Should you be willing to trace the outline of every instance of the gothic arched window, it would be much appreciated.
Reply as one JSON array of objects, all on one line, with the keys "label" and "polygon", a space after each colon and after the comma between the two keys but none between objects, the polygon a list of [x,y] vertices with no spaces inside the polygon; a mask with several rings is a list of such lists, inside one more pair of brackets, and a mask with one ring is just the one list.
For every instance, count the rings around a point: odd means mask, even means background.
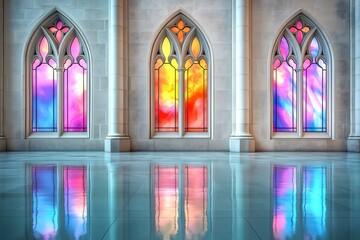
[{"label": "gothic arched window", "polygon": [[153,46],[151,61],[151,116],[152,136],[164,136],[185,137],[189,136],[206,137],[210,136],[209,129],[210,121],[209,117],[210,113],[210,80],[209,67],[211,60],[211,55],[208,43],[199,28],[186,16],[181,13],[176,15],[173,19],[166,24],[157,37]]},{"label": "gothic arched window", "polygon": [[322,138],[331,137],[331,92],[332,78],[330,69],[332,61],[331,52],[327,41],[323,33],[315,23],[303,14],[299,14],[289,22],[281,32],[274,46],[272,53],[271,71],[272,93],[272,137],[320,137]]},{"label": "gothic arched window", "polygon": [[70,21],[58,12],[55,12],[42,23],[35,31],[31,38],[27,48],[25,63],[27,67],[26,78],[26,83],[28,96],[27,113],[27,136],[35,135],[47,137],[51,136],[51,131],[53,136],[58,137],[68,133],[83,133],[76,136],[88,136],[88,126],[89,98],[88,94],[89,80],[88,68],[89,62],[89,52],[80,33]]}]

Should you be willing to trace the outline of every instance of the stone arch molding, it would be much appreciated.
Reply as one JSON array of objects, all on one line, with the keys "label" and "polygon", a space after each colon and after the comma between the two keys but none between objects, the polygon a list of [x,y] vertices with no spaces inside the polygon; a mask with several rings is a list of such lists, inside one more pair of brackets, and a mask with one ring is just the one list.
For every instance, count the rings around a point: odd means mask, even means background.
[{"label": "stone arch molding", "polygon": [[[87,129],[86,133],[68,135],[68,136],[90,138],[90,121],[91,103],[90,98],[92,67],[92,59],[89,44],[80,26],[64,11],[58,8],[53,8],[39,19],[32,29],[29,37],[24,45],[23,56],[23,62],[24,84],[26,93],[25,96],[25,138],[32,137],[30,138],[44,137],[57,138],[62,136],[61,129],[62,125],[61,120],[56,134],[48,134],[44,136],[33,134],[31,124],[32,120],[31,105],[31,93],[32,85],[31,81],[32,77],[31,65],[34,60],[34,49],[39,50],[37,45],[40,38],[44,36],[51,47],[48,55],[54,59],[56,63],[56,69],[58,82],[62,80],[61,73],[64,69],[63,67],[66,60],[73,57],[69,56],[70,49],[70,45],[75,37],[77,38],[80,44],[81,51],[77,59],[77,61],[84,59],[87,65],[86,95]],[[56,25],[57,20],[61,20],[63,26],[69,28],[66,33],[62,36],[61,41],[57,40],[56,34],[52,33],[49,28]],[[58,120],[62,117],[62,113],[58,113]],[[62,90],[60,86],[58,92]],[[62,94],[58,94],[59,97]]]},{"label": "stone arch molding", "polygon": [[[325,31],[319,23],[310,15],[303,10],[301,8],[285,21],[275,36],[274,43],[269,54],[269,75],[270,109],[270,138],[333,138],[333,99],[334,94],[333,83],[334,76],[333,57],[333,51],[328,37]],[[326,100],[326,129],[327,127],[326,133],[306,134],[302,132],[303,118],[302,113],[301,113],[303,105],[303,89],[302,91],[303,78],[302,74],[303,70],[303,64],[305,60],[310,58],[309,47],[314,37],[318,41],[320,54],[316,57],[316,61],[320,60],[325,62],[327,67],[326,76],[327,85],[326,90],[327,95]],[[296,134],[278,134],[274,133],[273,121],[274,117],[273,88],[273,64],[275,59],[277,58],[281,61],[288,61],[290,60],[296,63],[296,72],[298,89],[296,93],[298,97],[296,114],[298,118],[296,122],[297,130]],[[289,54],[286,60],[282,58],[280,52],[280,42],[284,36],[285,37],[289,46]],[[301,21],[302,25],[297,23]]]},{"label": "stone arch molding", "polygon": [[[182,9],[179,9],[168,17],[156,32],[149,55],[150,93],[150,117],[151,121],[150,134],[150,138],[162,137],[162,134],[155,134],[155,115],[154,110],[155,102],[154,91],[155,87],[154,72],[154,67],[156,59],[163,58],[163,53],[161,49],[161,45],[165,38],[168,38],[171,44],[171,52],[168,59],[176,59],[179,67],[179,79],[183,78],[182,76],[185,71],[185,62],[190,58],[194,58],[193,54],[189,49],[192,42],[196,37],[199,40],[201,47],[199,55],[199,59],[205,59],[208,67],[208,94],[208,108],[207,112],[208,116],[207,124],[208,128],[206,134],[198,134],[192,135],[192,137],[211,138],[213,113],[212,109],[213,105],[212,99],[213,93],[213,53],[210,42],[205,32],[192,16]],[[187,137],[182,126],[183,125],[182,121],[184,113],[179,113],[179,134],[172,135],[165,134],[164,137]],[[183,83],[179,83],[179,102],[184,102],[181,96],[183,92]],[[181,103],[179,105],[179,111],[183,111],[184,107]],[[174,29],[179,29],[178,33],[174,32]],[[179,25],[180,19],[184,25]]]}]

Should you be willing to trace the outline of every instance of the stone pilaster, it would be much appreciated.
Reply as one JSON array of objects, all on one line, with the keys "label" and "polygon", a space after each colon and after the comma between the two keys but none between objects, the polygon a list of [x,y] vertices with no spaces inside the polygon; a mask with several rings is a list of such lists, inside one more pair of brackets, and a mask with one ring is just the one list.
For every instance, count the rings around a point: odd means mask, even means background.
[{"label": "stone pilaster", "polygon": [[3,36],[4,30],[4,4],[3,0],[0,0],[0,151],[5,151],[6,149],[6,140],[4,132],[4,110],[5,112],[4,103],[4,52],[4,34]]},{"label": "stone pilaster", "polygon": [[128,77],[128,18],[127,14],[128,2],[127,0],[110,0],[109,13],[109,46],[108,50],[109,56],[109,70],[108,109],[108,134],[105,140],[105,151],[110,152],[130,151],[130,144],[128,114],[129,110],[128,103],[128,94],[129,90]]},{"label": "stone pilaster", "polygon": [[233,63],[232,68],[232,134],[229,141],[229,149],[233,152],[251,152],[255,151],[255,142],[250,132],[251,118],[250,116],[251,112],[250,95],[251,91],[250,76],[250,21],[251,9],[250,0],[233,0],[232,3],[233,10],[232,15],[232,59]]},{"label": "stone pilaster", "polygon": [[350,11],[350,57],[351,62],[350,83],[350,135],[348,139],[347,145],[348,151],[360,152],[360,0],[351,0]]}]

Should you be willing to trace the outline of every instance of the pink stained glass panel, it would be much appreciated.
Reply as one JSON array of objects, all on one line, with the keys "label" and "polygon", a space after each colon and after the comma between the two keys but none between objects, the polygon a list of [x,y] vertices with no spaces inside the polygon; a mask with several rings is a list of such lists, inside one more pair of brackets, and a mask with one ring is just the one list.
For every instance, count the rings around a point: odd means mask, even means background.
[{"label": "pink stained glass panel", "polygon": [[303,107],[303,132],[327,132],[327,105],[326,107],[327,90],[326,65],[323,60],[316,61],[315,57],[317,57],[319,50],[319,44],[316,38],[313,39],[309,47],[309,52],[313,57],[312,62],[308,59],[304,62],[303,67],[304,68],[303,75],[303,96],[304,100]]},{"label": "pink stained glass panel", "polygon": [[184,203],[185,217],[185,227],[186,239],[190,239],[199,238],[203,239],[208,230],[207,212],[208,200],[207,196],[208,194],[208,171],[207,167],[203,166],[185,166],[185,199]]},{"label": "pink stained glass panel", "polygon": [[70,64],[69,60],[65,62],[64,67],[64,132],[87,132],[87,63],[83,58],[79,63],[75,57],[78,56],[80,51],[79,41],[75,38],[71,45],[71,53],[76,55],[72,55],[74,63]]},{"label": "pink stained glass panel", "polygon": [[273,234],[274,239],[294,239],[296,235],[296,223],[297,219],[296,204],[296,168],[291,166],[275,166],[273,170],[273,220],[272,224]]},{"label": "pink stained glass panel", "polygon": [[85,166],[65,166],[63,175],[64,179],[64,202],[65,216],[66,222],[65,226],[68,237],[68,239],[79,239],[83,236],[87,234],[87,170]]},{"label": "pink stained glass panel", "polygon": [[53,132],[57,131],[57,89],[56,70],[55,72],[56,65],[55,61],[52,59],[47,60],[46,58],[49,52],[49,47],[50,47],[46,38],[42,37],[39,43],[39,52],[41,56],[41,60],[37,58],[34,61],[32,65],[32,132]]},{"label": "pink stained glass panel", "polygon": [[171,239],[176,236],[179,230],[179,192],[178,183],[179,185],[178,167],[176,166],[171,167],[165,166],[156,165],[154,170],[155,170],[154,178],[155,212],[155,219],[156,231],[158,234],[163,236],[163,239]]},{"label": "pink stained glass panel", "polygon": [[63,37],[70,29],[69,27],[63,25],[63,22],[60,20],[58,20],[55,25],[56,26],[52,26],[48,29],[54,34],[59,44],[62,41]]},{"label": "pink stained glass panel", "polygon": [[[296,132],[297,128],[296,125],[296,71],[295,73],[296,65],[293,60],[283,61],[279,66],[279,60],[275,59],[273,66],[273,132]],[[280,43],[279,49],[281,54],[285,55],[282,57],[286,59],[285,53],[289,53],[289,46],[284,36]]]}]

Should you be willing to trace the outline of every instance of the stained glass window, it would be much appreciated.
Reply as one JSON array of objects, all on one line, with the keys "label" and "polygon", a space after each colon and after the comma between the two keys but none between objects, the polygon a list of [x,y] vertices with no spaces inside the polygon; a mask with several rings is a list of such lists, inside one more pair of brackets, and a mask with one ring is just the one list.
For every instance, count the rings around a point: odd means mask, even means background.
[{"label": "stained glass window", "polygon": [[169,58],[172,51],[172,47],[169,40],[166,36],[161,46],[162,53],[165,58],[157,58],[155,65],[155,94],[156,104],[155,108],[156,120],[156,131],[160,131],[171,132],[178,131],[178,64],[176,58]]},{"label": "stained glass window", "polygon": [[154,74],[153,78],[154,88],[152,95],[154,99],[154,120],[155,132],[208,132],[209,114],[209,70],[208,61],[209,49],[201,33],[192,22],[181,14],[181,18],[177,18],[164,29],[160,39],[155,47],[154,68]]},{"label": "stained glass window", "polygon": [[284,36],[281,40],[279,48],[280,55],[275,60],[273,64],[273,72],[274,76],[273,89],[273,102],[274,106],[273,108],[274,124],[273,128],[275,132],[296,132],[297,128],[296,127],[296,106],[297,102],[296,95],[297,86],[296,81],[296,64],[293,59],[287,60],[290,54],[290,47],[285,37]]},{"label": "stained glass window", "polygon": [[57,86],[56,63],[53,57],[50,56],[51,52],[51,47],[46,38],[43,36],[39,39],[37,50],[32,65],[32,103],[33,107],[32,112],[32,131],[37,132],[53,132],[57,131]]},{"label": "stained glass window", "polygon": [[173,32],[176,34],[178,39],[180,43],[183,43],[185,36],[191,29],[189,26],[185,26],[185,25],[184,21],[180,19],[176,25],[177,26],[172,27],[171,30]]},{"label": "stained glass window", "polygon": [[327,132],[326,119],[326,109],[327,89],[326,68],[326,64],[323,59],[317,60],[320,53],[318,40],[314,37],[310,43],[308,51],[311,57],[305,60],[303,64],[303,96],[304,100],[303,105],[303,132]]},{"label": "stained glass window", "polygon": [[77,37],[75,37],[70,46],[70,54],[71,58],[67,58],[64,64],[64,132],[85,132],[87,129],[86,98],[87,70],[87,64],[85,58],[79,58],[81,51],[80,43]]},{"label": "stained glass window", "polygon": [[208,119],[207,112],[207,105],[208,101],[207,92],[207,84],[208,80],[207,63],[204,58],[200,58],[201,48],[199,40],[195,37],[192,42],[190,48],[193,58],[188,59],[185,64],[185,130],[187,132],[207,132]]},{"label": "stained glass window", "polygon": [[310,28],[308,26],[304,26],[302,21],[300,20],[296,22],[295,26],[290,27],[290,31],[296,36],[296,40],[297,40],[299,44],[301,44],[303,40],[305,34],[309,32]]},{"label": "stained glass window", "polygon": [[[35,45],[28,47],[27,59],[31,62],[31,75],[27,76],[31,79],[29,86],[29,98],[31,110],[26,112],[31,120],[31,128],[29,128],[29,135],[32,132],[87,132],[88,118],[88,55],[82,39],[75,28],[68,21],[64,21],[62,16],[56,18],[50,17],[51,20],[45,22],[38,28],[33,36]],[[55,15],[61,15],[56,12]]]},{"label": "stained glass window", "polygon": [[[330,85],[330,78],[329,63],[331,59],[329,46],[323,34],[311,19],[302,14],[292,20],[284,29],[273,51],[272,68],[272,126],[273,133],[287,133],[292,132],[297,133],[299,137],[314,136],[309,133],[315,133],[319,136],[330,137],[329,125],[330,107],[331,102],[329,93]],[[319,133],[327,133],[327,135],[319,135]]]},{"label": "stained glass window", "polygon": [[61,42],[63,37],[70,29],[68,26],[64,26],[63,22],[60,19],[55,22],[57,23],[52,25],[54,26],[49,27],[49,29],[51,32],[56,38],[59,44]]}]

